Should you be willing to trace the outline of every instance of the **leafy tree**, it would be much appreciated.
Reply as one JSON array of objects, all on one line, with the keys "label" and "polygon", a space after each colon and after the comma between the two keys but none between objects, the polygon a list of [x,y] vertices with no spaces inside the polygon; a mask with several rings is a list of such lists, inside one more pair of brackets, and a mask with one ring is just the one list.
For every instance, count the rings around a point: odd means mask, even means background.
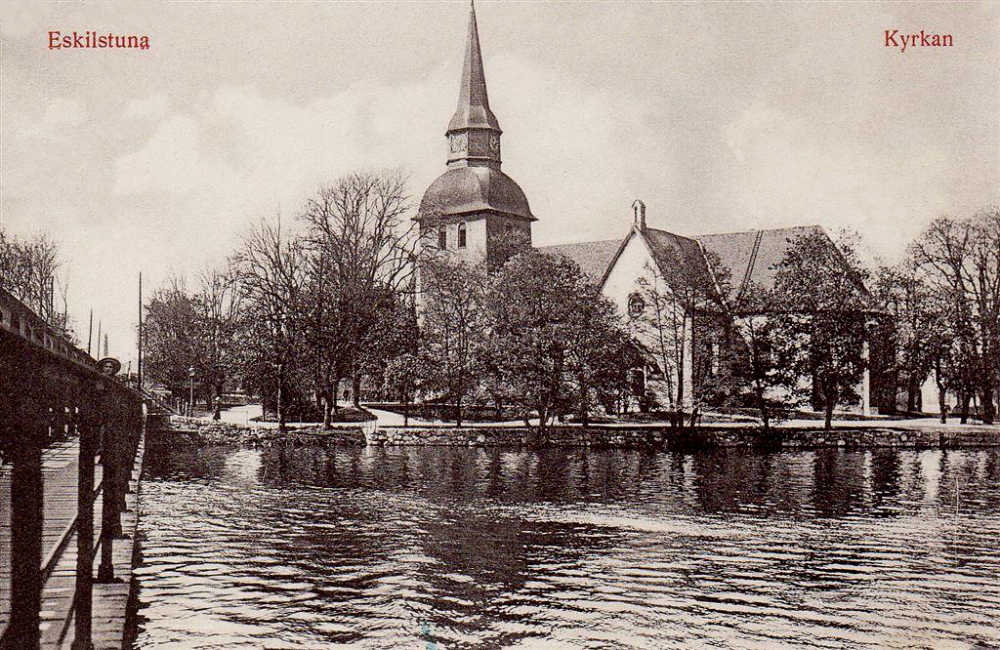
[{"label": "leafy tree", "polygon": [[756,284],[750,284],[743,289],[733,305],[732,339],[724,348],[727,352],[727,372],[721,380],[729,384],[728,399],[742,404],[747,390],[752,403],[758,411],[765,432],[770,429],[774,407],[782,405],[781,397],[795,383],[794,366],[795,351],[793,347],[782,344],[782,320],[777,317],[779,300],[773,292]]},{"label": "leafy tree", "polygon": [[588,277],[580,273],[576,279],[570,299],[575,303],[575,309],[571,309],[565,327],[565,362],[571,389],[575,393],[574,406],[584,426],[589,424],[590,411],[595,403],[599,402],[599,394],[608,392],[626,383],[625,373],[638,356],[630,339],[622,329],[620,320],[615,306],[601,294],[600,287]]},{"label": "leafy tree", "polygon": [[420,331],[421,354],[425,360],[425,388],[441,395],[456,405],[456,425],[462,426],[462,403],[477,387],[484,346],[487,338],[487,326],[483,311],[486,276],[484,268],[459,261],[439,259],[428,261],[422,265],[421,272],[426,280]]},{"label": "leafy tree", "polygon": [[597,403],[602,404],[606,413],[621,413],[626,411],[630,399],[636,397],[634,387],[629,374],[633,369],[642,367],[646,361],[643,351],[619,322],[613,332],[608,333],[606,347],[601,353],[599,362],[594,370],[594,384]]},{"label": "leafy tree", "polygon": [[175,396],[186,395],[188,388],[189,370],[198,359],[196,340],[193,334],[198,328],[198,309],[192,296],[186,291],[183,281],[177,278],[171,278],[167,285],[153,292],[145,306],[144,331],[145,346],[144,351],[145,370],[149,377],[161,383]]},{"label": "leafy tree", "polygon": [[975,349],[975,332],[969,321],[963,299],[948,292],[934,292],[932,301],[931,314],[932,320],[924,333],[930,352],[933,374],[938,394],[938,405],[942,424],[946,423],[949,409],[947,396],[950,392],[958,397],[961,424],[967,423],[971,396],[975,394],[979,380],[978,373],[979,361]]},{"label": "leafy tree", "polygon": [[390,360],[404,354],[416,354],[419,336],[415,307],[413,297],[408,292],[391,292],[388,287],[382,287],[374,299],[372,323],[359,343],[360,347],[359,366],[363,374],[371,378],[373,386],[380,386]]},{"label": "leafy tree", "polygon": [[919,277],[911,264],[905,263],[894,267],[881,267],[877,272],[874,283],[874,297],[877,304],[889,317],[890,326],[882,331],[882,336],[891,336],[894,342],[895,354],[891,371],[896,375],[902,375],[906,382],[907,402],[906,410],[911,413],[920,409],[919,400],[923,383],[934,369],[934,362],[940,348],[939,339],[944,333],[940,328],[941,320],[932,288]]},{"label": "leafy tree", "polygon": [[552,416],[576,410],[585,416],[602,378],[619,374],[610,369],[616,360],[610,356],[621,342],[613,306],[601,295],[598,286],[583,274],[575,263],[565,258],[546,255],[537,251],[528,251],[512,258],[491,280],[485,303],[491,333],[492,357],[502,376],[513,402],[526,415],[533,411],[539,417],[539,432],[543,436]]},{"label": "leafy tree", "polygon": [[864,352],[868,315],[871,310],[870,300],[865,285],[868,275],[859,261],[854,245],[847,239],[835,244],[823,233],[811,233],[794,239],[777,269],[775,282],[776,324],[780,331],[771,341],[781,343],[783,356],[789,359],[788,369],[801,379],[812,379],[811,394],[813,403],[824,410],[826,430],[831,427],[834,408],[842,398],[855,395],[854,388],[861,380],[867,363]]}]

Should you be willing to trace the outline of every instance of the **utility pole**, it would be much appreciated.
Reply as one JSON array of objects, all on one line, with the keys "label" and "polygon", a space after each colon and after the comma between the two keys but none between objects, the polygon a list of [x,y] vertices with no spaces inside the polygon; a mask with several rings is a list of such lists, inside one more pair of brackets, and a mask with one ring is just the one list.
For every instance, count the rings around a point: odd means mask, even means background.
[{"label": "utility pole", "polygon": [[89,357],[91,354],[91,349],[93,330],[93,311],[91,308],[89,316],[88,338],[87,353]]},{"label": "utility pole", "polygon": [[137,363],[137,374],[138,388],[141,393],[143,385],[142,379],[143,341],[143,326],[142,283],[142,274],[140,271],[139,276],[138,296],[139,300],[138,309],[138,340]]},{"label": "utility pole", "polygon": [[100,357],[101,348],[101,344],[102,322],[100,318],[98,322],[97,339],[96,338],[97,344],[96,348],[97,356]]},{"label": "utility pole", "polygon": [[104,357],[108,357],[108,335],[106,332],[104,335]]}]

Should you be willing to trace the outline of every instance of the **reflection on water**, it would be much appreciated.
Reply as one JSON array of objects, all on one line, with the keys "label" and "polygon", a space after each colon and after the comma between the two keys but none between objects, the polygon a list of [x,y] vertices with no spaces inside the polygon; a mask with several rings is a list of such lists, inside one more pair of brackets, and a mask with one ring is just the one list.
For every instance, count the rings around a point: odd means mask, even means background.
[{"label": "reflection on water", "polygon": [[446,448],[326,449],[291,447],[265,450],[163,448],[152,445],[148,451],[141,526],[144,533],[139,648],[482,648],[737,647],[741,648],[984,647],[1000,646],[1000,563],[994,550],[1000,530],[1000,452],[901,451],[758,453],[720,451],[692,454],[556,450],[533,452]]}]

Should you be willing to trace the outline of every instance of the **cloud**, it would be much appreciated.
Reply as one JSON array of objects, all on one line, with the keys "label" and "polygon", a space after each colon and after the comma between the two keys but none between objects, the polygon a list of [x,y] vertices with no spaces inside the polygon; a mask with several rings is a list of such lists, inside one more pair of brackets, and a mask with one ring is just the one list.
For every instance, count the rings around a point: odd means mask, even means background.
[{"label": "cloud", "polygon": [[115,178],[113,194],[133,194],[151,192],[186,195],[199,190],[203,191],[215,188],[225,188],[238,180],[236,174],[224,164],[211,160],[201,145],[198,123],[189,115],[173,115],[160,125],[140,150],[123,155],[115,161]]},{"label": "cloud", "polygon": [[772,106],[757,103],[748,107],[733,121],[722,129],[737,177],[731,191],[752,214],[752,227],[819,224],[832,231],[842,228],[859,231],[875,254],[891,260],[901,256],[905,242],[918,234],[924,225],[940,213],[942,206],[930,201],[915,202],[912,195],[915,181],[925,196],[946,196],[955,174],[946,153],[934,143],[916,140],[883,147],[849,128],[838,128],[830,123],[784,111]]},{"label": "cloud", "polygon": [[491,104],[505,132],[503,146],[505,170],[522,186],[539,221],[534,226],[536,240],[543,244],[620,236],[627,230],[629,205],[648,183],[647,175],[668,168],[670,152],[649,146],[648,131],[652,113],[650,106],[635,94],[611,91],[575,77],[569,77],[556,68],[516,55],[504,54],[486,60]]},{"label": "cloud", "polygon": [[[231,231],[241,231],[251,217],[272,214],[276,208],[292,215],[319,186],[358,169],[400,168],[410,173],[414,203],[435,177],[445,171],[446,157],[444,131],[453,111],[458,92],[459,61],[439,66],[424,77],[399,84],[362,84],[342,86],[333,93],[300,103],[263,93],[255,86],[223,86],[188,114],[167,116],[139,148],[119,157],[115,164],[114,193],[124,195],[158,192],[189,203],[188,212],[209,212],[203,218],[226,221]],[[667,167],[669,152],[652,150],[646,143],[650,108],[633,96],[590,87],[583,82],[565,78],[554,68],[510,54],[486,59],[493,107],[504,129],[504,169],[524,188],[538,219],[536,237],[540,242],[603,238],[618,236],[628,225],[628,206],[636,194],[637,176],[625,163],[639,151],[652,171]],[[165,99],[147,98],[140,106],[162,108]],[[143,113],[138,105],[130,112]]]},{"label": "cloud", "polygon": [[[342,87],[337,93],[300,104],[262,93],[255,86],[228,86],[218,89],[205,103],[188,113],[171,115],[162,120],[148,137],[115,161],[114,193],[121,195],[155,192],[218,206],[219,218],[232,219],[234,214],[260,214],[280,205],[293,212],[320,185],[359,168],[419,167],[424,160],[428,169],[443,169],[443,137],[435,125],[447,122],[451,108],[441,108],[440,79],[431,78],[418,83],[394,87],[371,85]],[[129,106],[127,113],[147,115],[163,107],[165,98],[152,97]]]},{"label": "cloud", "polygon": [[82,100],[75,98],[58,97],[49,101],[40,119],[34,120],[26,119],[23,128],[14,133],[24,138],[34,138],[51,141],[65,140],[73,134],[74,129],[84,122],[88,116],[87,106]]},{"label": "cloud", "polygon": [[133,118],[139,120],[148,120],[152,121],[164,119],[169,114],[170,108],[170,101],[166,93],[160,92],[142,99],[137,99],[133,100],[126,105],[124,112],[127,117]]}]

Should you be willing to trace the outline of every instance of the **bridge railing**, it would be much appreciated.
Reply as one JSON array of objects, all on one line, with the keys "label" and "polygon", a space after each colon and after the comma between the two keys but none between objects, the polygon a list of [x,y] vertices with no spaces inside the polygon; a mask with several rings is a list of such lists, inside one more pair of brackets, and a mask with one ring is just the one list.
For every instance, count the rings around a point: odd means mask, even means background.
[{"label": "bridge railing", "polygon": [[[39,647],[43,585],[75,530],[77,543],[76,584],[70,613],[75,616],[74,648],[90,649],[95,555],[101,549],[96,581],[114,581],[113,542],[122,535],[120,514],[124,509],[130,471],[142,433],[143,414],[141,394],[99,371],[93,359],[73,345],[10,294],[0,288],[0,454],[10,473],[10,508],[9,535],[2,536],[0,556],[9,560],[9,571],[0,572],[0,576],[10,576],[3,586],[7,593],[0,603],[9,603],[9,611],[0,613],[0,648],[30,649]],[[46,504],[42,461],[44,449],[60,439],[79,439],[77,494],[67,527],[51,543],[51,529],[45,558],[46,518],[60,503]],[[95,505],[99,494],[102,501],[101,535],[95,546]],[[95,467],[98,454],[102,468],[101,490],[95,490]]]}]

